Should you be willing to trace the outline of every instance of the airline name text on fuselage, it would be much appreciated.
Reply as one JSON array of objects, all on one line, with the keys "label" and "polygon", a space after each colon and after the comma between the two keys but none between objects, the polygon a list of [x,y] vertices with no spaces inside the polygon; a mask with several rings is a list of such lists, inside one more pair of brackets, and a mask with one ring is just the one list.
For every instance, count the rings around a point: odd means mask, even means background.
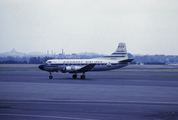
[{"label": "airline name text on fuselage", "polygon": [[102,61],[63,61],[63,63],[102,63]]}]

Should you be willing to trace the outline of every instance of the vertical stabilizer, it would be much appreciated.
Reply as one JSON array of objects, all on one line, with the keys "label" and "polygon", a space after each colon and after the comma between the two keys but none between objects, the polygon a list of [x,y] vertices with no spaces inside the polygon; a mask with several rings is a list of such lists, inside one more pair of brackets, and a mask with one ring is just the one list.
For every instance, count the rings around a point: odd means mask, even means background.
[{"label": "vertical stabilizer", "polygon": [[116,57],[124,58],[128,59],[127,49],[126,48],[126,44],[124,43],[119,43],[119,44],[115,52],[110,55],[113,57],[115,56]]},{"label": "vertical stabilizer", "polygon": [[126,44],[124,43],[119,43],[119,44],[116,50],[113,54],[121,54],[119,53],[123,54],[121,53],[127,53]]},{"label": "vertical stabilizer", "polygon": [[115,52],[108,56],[101,57],[103,58],[101,59],[106,59],[119,60],[123,60],[128,59],[127,49],[126,48],[126,44],[124,43],[119,43],[117,48]]}]

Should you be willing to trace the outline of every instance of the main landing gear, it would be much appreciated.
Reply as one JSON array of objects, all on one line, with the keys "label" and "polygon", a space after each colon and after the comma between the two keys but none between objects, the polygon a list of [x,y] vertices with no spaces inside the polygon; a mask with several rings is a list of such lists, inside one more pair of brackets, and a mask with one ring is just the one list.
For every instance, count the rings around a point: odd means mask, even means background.
[{"label": "main landing gear", "polygon": [[81,77],[81,79],[85,79],[85,75],[81,75],[80,79]]},{"label": "main landing gear", "polygon": [[[85,73],[82,73],[84,74],[80,76],[82,77],[79,78],[84,79],[85,79]],[[49,79],[53,79],[53,77],[51,72],[49,72],[50,74]],[[74,80],[75,79],[77,78],[77,74],[75,74],[72,76]]]},{"label": "main landing gear", "polygon": [[52,79],[53,77],[51,71],[50,74],[49,79]]},{"label": "main landing gear", "polygon": [[[80,76],[82,77],[79,78],[84,79],[85,79],[85,73],[82,73],[84,74]],[[75,79],[77,78],[77,74],[75,74],[72,76],[74,80]]]},{"label": "main landing gear", "polygon": [[77,78],[77,74],[75,74],[72,76],[74,80],[75,79]]}]

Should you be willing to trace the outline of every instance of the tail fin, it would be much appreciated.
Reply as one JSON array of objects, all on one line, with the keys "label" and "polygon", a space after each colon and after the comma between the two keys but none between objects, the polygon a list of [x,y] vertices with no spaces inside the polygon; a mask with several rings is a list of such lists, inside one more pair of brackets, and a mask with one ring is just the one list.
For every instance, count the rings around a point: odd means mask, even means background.
[{"label": "tail fin", "polygon": [[119,43],[119,44],[115,52],[110,55],[113,57],[120,57],[123,58],[121,57],[128,59],[127,49],[126,48],[126,44],[124,43]]},{"label": "tail fin", "polygon": [[119,44],[115,52],[113,53],[112,54],[112,55],[119,54],[123,54],[127,53],[127,51],[125,43],[119,43]]},{"label": "tail fin", "polygon": [[126,44],[124,43],[119,43],[119,44],[115,52],[108,56],[101,57],[104,59],[110,59],[121,60],[128,59],[127,49],[126,48]]}]

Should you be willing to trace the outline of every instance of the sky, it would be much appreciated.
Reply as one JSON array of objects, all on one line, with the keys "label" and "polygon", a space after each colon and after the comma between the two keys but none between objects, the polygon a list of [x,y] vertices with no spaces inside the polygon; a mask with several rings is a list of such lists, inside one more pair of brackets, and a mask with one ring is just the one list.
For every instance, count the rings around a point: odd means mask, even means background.
[{"label": "sky", "polygon": [[65,53],[95,52],[102,54],[112,54],[116,49],[120,41],[126,43],[127,51],[132,54],[141,54],[143,55],[148,54],[153,55],[157,54],[174,55],[178,55],[178,0],[0,0],[0,53],[10,51],[14,48],[19,52],[23,52],[27,53],[32,52],[41,52],[45,53],[48,49],[50,51],[52,50],[56,53],[61,53],[63,48]]}]

